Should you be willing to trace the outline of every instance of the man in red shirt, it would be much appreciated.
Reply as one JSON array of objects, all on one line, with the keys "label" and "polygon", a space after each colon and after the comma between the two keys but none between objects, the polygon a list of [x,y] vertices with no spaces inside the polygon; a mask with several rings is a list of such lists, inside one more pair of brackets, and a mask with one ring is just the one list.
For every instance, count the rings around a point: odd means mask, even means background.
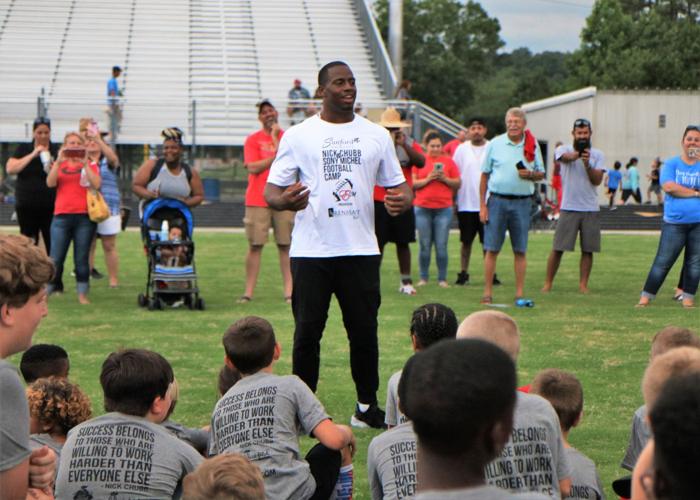
[{"label": "man in red shirt", "polygon": [[[416,291],[413,285],[411,275],[411,256],[409,243],[415,242],[415,216],[412,209],[397,216],[390,216],[384,204],[386,190],[379,186],[375,186],[374,193],[375,217],[375,231],[380,251],[383,255],[384,246],[389,242],[395,242],[401,282],[399,292],[410,295],[414,295]],[[426,162],[420,145],[409,137],[404,131],[411,124],[402,121],[399,112],[393,108],[387,108],[381,115],[379,125],[388,129],[392,136],[398,158],[408,186],[412,189],[412,167],[422,168]]]},{"label": "man in red shirt", "polygon": [[246,258],[246,283],[244,295],[238,299],[238,303],[246,303],[252,300],[259,271],[263,246],[267,242],[269,230],[272,225],[279,253],[280,268],[283,279],[285,300],[291,302],[292,282],[290,269],[289,252],[295,213],[291,211],[281,211],[271,210],[265,200],[263,194],[270,167],[275,158],[283,132],[278,123],[278,112],[269,100],[265,99],[258,103],[258,118],[262,125],[261,129],[247,137],[244,146],[244,165],[248,172],[248,185],[245,197],[245,211],[244,222],[246,235],[249,242],[249,248]]},{"label": "man in red shirt", "polygon": [[467,140],[468,136],[467,131],[462,128],[458,133],[457,138],[454,139],[448,142],[443,146],[443,150],[446,155],[453,157],[456,150],[459,146]]}]

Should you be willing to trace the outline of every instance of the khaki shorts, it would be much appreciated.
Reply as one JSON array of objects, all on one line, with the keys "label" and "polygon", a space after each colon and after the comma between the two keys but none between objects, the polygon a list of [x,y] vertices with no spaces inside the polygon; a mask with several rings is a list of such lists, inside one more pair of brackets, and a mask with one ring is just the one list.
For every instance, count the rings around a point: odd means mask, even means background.
[{"label": "khaki shorts", "polygon": [[580,243],[581,251],[587,253],[600,252],[601,245],[600,212],[582,212],[561,210],[559,219],[557,223],[553,244],[554,251],[574,251],[577,236],[580,231]]},{"label": "khaki shorts", "polygon": [[272,226],[274,230],[274,235],[277,245],[288,246],[291,244],[291,235],[294,224],[295,211],[279,211],[266,207],[256,207],[246,206],[243,220],[245,228],[245,232],[250,245],[263,246],[268,240],[269,228]]}]

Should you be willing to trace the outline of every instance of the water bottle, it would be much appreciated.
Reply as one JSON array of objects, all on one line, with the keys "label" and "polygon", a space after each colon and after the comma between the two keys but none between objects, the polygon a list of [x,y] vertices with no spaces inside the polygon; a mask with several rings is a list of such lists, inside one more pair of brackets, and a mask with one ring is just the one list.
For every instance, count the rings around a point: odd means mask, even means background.
[{"label": "water bottle", "polygon": [[169,225],[167,219],[162,222],[160,233],[160,241],[167,241],[169,238]]}]

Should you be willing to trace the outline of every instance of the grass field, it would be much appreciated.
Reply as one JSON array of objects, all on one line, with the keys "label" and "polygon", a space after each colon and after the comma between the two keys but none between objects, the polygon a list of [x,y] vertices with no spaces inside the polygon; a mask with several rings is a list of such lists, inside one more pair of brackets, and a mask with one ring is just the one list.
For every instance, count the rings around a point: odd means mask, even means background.
[{"label": "grass field", "polygon": [[[684,310],[670,299],[681,266],[675,267],[653,306],[642,310],[633,308],[659,242],[657,235],[604,235],[602,255],[596,256],[589,295],[578,294],[578,255],[566,254],[551,294],[539,294],[552,234],[531,234],[526,290],[537,306],[532,309],[506,309],[518,322],[523,333],[519,372],[519,383],[528,383],[540,368],[556,367],[572,371],[582,380],[585,393],[585,416],[580,427],[572,431],[571,442],[597,463],[608,494],[613,494],[609,483],[623,472],[618,467],[625,450],[633,411],[641,404],[640,380],[648,358],[650,340],[657,330],[669,324],[700,329],[699,310]],[[110,351],[124,347],[140,347],[159,351],[170,361],[180,384],[180,400],[173,418],[193,427],[207,425],[216,399],[216,376],[224,358],[220,339],[227,326],[240,317],[251,314],[263,316],[272,322],[284,351],[275,371],[280,374],[290,374],[293,317],[283,298],[275,247],[269,244],[263,255],[263,268],[254,300],[245,306],[234,303],[243,290],[246,243],[243,235],[200,231],[196,235],[196,260],[207,311],[172,310],[155,313],[136,307],[136,295],[145,288],[146,266],[137,233],[125,232],[117,238],[122,267],[120,288],[108,289],[106,280],[92,282],[92,306],[80,307],[73,292],[51,298],[49,316],[42,322],[34,341],[62,344],[71,356],[71,378],[89,392],[95,414],[103,413],[98,377],[102,361]],[[386,381],[411,355],[408,327],[412,310],[423,303],[438,301],[453,307],[459,319],[478,309],[483,280],[480,258],[473,261],[471,286],[439,289],[434,281],[411,297],[397,294],[398,274],[393,246],[389,246],[382,272],[382,304],[379,321],[380,355],[380,405],[384,402]],[[349,370],[348,349],[337,303],[333,302],[322,346],[322,365],[318,396],[336,422],[348,423],[356,399]],[[376,431],[357,430],[358,452],[355,461],[355,494],[358,499],[369,498],[365,462],[367,446]],[[498,271],[504,285],[495,290],[494,302],[511,303],[514,295],[511,252],[507,248],[500,257]],[[450,280],[458,270],[458,239],[455,233],[450,238]],[[73,288],[72,278],[66,276],[66,290]],[[98,250],[98,269],[105,270]],[[418,263],[414,247],[414,268]],[[306,449],[312,441],[303,440]]]}]

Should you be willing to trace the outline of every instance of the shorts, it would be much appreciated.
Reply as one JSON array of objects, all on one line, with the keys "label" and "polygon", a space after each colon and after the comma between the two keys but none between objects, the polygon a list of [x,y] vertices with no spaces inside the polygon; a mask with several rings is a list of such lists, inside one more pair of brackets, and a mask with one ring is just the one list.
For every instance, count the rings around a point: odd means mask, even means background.
[{"label": "shorts", "polygon": [[649,189],[650,191],[656,194],[660,194],[661,192],[661,188],[660,184],[657,183],[649,185]]},{"label": "shorts", "polygon": [[617,187],[613,188],[610,188],[609,186],[607,193],[611,195],[614,195],[617,191]]},{"label": "shorts", "polygon": [[291,211],[279,211],[266,207],[245,206],[244,224],[246,236],[250,245],[261,246],[265,244],[268,240],[270,227],[273,227],[276,244],[282,246],[289,246],[291,243],[291,235],[294,224],[295,212]]},{"label": "shorts", "polygon": [[580,231],[580,243],[581,251],[587,253],[600,252],[601,244],[600,212],[583,212],[562,210],[556,228],[553,243],[553,250],[562,252],[574,250],[577,237]]},{"label": "shorts", "polygon": [[460,233],[460,241],[466,245],[471,245],[476,235],[478,234],[480,243],[483,245],[484,241],[484,226],[480,220],[479,212],[457,211],[458,224]]},{"label": "shorts", "polygon": [[121,215],[111,215],[109,218],[97,224],[97,236],[112,236],[118,234],[121,230]]},{"label": "shorts", "polygon": [[527,249],[530,218],[530,211],[532,204],[532,196],[511,199],[491,193],[488,202],[489,219],[484,228],[484,250],[494,252],[500,252],[505,239],[506,230],[510,233],[511,247],[515,253],[525,253]]},{"label": "shorts", "polygon": [[383,248],[389,241],[398,244],[408,244],[416,241],[415,236],[415,215],[413,210],[408,210],[396,216],[391,216],[387,211],[383,202],[374,201],[375,225],[375,231],[379,247]]}]

